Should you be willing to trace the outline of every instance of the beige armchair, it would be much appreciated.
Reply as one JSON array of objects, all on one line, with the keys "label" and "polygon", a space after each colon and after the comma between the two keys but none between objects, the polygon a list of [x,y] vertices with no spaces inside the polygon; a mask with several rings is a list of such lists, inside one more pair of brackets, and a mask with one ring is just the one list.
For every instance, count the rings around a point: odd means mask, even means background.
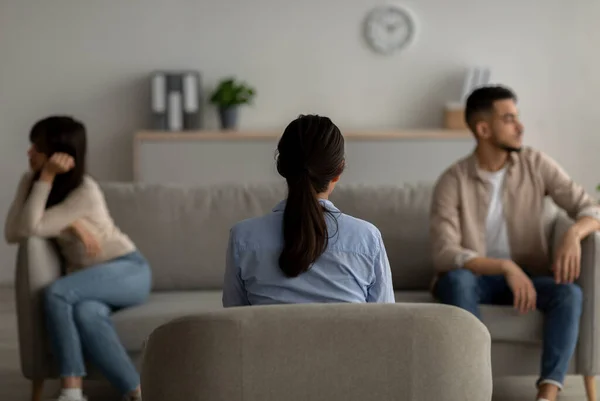
[{"label": "beige armchair", "polygon": [[142,390],[145,401],[181,400],[198,401],[361,401],[368,400],[391,401],[399,400],[422,401],[490,401],[492,394],[492,377],[490,355],[491,337],[484,325],[468,312],[451,306],[431,304],[312,304],[296,305],[241,307],[202,313],[170,322],[155,330],[149,338],[142,368]]}]

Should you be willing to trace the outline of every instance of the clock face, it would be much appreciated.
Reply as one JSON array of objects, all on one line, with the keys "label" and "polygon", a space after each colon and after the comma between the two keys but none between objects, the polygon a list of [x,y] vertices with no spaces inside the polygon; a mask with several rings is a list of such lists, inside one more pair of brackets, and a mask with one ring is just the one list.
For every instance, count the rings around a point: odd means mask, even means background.
[{"label": "clock face", "polygon": [[374,51],[384,54],[390,54],[405,47],[413,37],[415,28],[413,20],[407,11],[397,6],[386,5],[377,7],[370,11],[365,22],[365,38]]}]

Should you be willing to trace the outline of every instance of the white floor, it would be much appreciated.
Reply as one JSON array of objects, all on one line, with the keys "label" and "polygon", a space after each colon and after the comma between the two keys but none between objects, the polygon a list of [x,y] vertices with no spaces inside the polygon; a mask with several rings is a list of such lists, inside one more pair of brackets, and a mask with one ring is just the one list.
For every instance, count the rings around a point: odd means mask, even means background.
[{"label": "white floor", "polygon": [[[30,394],[30,383],[20,375],[20,370],[17,340],[16,322],[13,289],[0,288],[0,401],[12,401],[29,400]],[[505,378],[495,381],[495,388],[494,401],[534,401],[535,393],[533,385],[534,377],[522,377],[518,378]],[[87,383],[85,390],[91,401],[100,401],[119,400],[118,394],[103,382]],[[585,393],[581,377],[574,376],[568,378],[565,390],[559,399],[562,401],[585,400]],[[50,398],[57,390],[57,382],[48,382],[45,387],[45,394]]]}]

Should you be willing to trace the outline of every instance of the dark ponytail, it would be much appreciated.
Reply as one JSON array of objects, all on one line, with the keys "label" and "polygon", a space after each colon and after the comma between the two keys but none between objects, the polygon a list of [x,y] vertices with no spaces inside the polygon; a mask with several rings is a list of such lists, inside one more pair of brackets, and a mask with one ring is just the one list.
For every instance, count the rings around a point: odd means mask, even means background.
[{"label": "dark ponytail", "polygon": [[317,116],[301,116],[288,125],[278,145],[277,170],[286,179],[288,186],[288,196],[283,217],[283,230],[284,246],[279,259],[279,266],[288,277],[295,277],[309,270],[311,265],[327,248],[329,237],[324,213],[329,213],[319,202],[318,195],[327,191],[331,181],[340,175],[344,168],[344,140],[339,129],[329,118]]}]

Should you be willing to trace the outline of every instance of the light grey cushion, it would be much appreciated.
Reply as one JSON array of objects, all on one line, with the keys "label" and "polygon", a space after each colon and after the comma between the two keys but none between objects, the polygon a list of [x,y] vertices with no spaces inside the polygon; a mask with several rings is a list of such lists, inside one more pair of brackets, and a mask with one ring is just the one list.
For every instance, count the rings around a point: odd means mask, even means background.
[{"label": "light grey cushion", "polygon": [[232,225],[242,219],[267,213],[285,196],[285,188],[281,186],[242,187],[234,186],[210,187],[189,187],[173,185],[161,185],[105,183],[103,187],[108,206],[116,223],[125,233],[129,235],[149,261],[153,272],[154,290],[176,290],[221,289],[222,285],[226,251],[229,232]]},{"label": "light grey cushion", "polygon": [[[284,184],[245,186],[227,186],[189,187],[174,185],[115,183],[101,183],[108,206],[118,226],[128,234],[148,259],[153,269],[155,290],[175,290],[220,289],[222,285],[227,240],[231,226],[240,220],[269,213],[275,205],[287,195]],[[347,186],[340,185],[334,192],[331,199],[344,213],[369,221],[380,229],[385,243],[392,270],[394,286],[398,289],[426,289],[431,282],[432,270],[428,246],[428,214],[431,186],[379,187]]]},{"label": "light grey cushion", "polygon": [[[108,206],[116,222],[124,232],[129,235],[148,259],[153,269],[155,290],[180,290],[221,289],[229,229],[238,221],[270,212],[274,206],[287,195],[284,183],[247,186],[233,185],[220,185],[201,187],[188,187],[180,185],[172,185],[117,183],[102,183]],[[391,187],[387,186],[339,185],[330,198],[342,212],[370,222],[381,230],[392,271],[394,288],[398,290],[427,290],[432,280],[433,272],[429,246],[429,210],[433,186],[427,184]],[[547,222],[551,222],[555,212],[552,203],[548,202]],[[552,226],[545,223],[544,230],[549,234]]]},{"label": "light grey cushion", "polygon": [[[143,342],[156,327],[179,317],[193,315],[200,312],[218,310],[222,309],[221,300],[221,291],[206,291],[156,292],[151,294],[147,303],[117,312],[112,316],[116,329],[126,349],[131,352],[141,352]],[[540,344],[542,332],[542,314],[536,311],[521,316],[512,307],[484,305],[481,308],[484,323],[490,332],[493,341],[509,341],[533,344]],[[399,291],[395,293],[397,303],[432,303],[436,302],[430,293],[425,291]]]},{"label": "light grey cushion", "polygon": [[392,270],[394,288],[398,290],[424,290],[430,287],[433,275],[433,267],[429,245],[429,212],[432,189],[431,185],[423,184],[419,185],[407,185],[395,187],[339,186],[332,194],[331,199],[343,212],[370,222],[381,231]]},{"label": "light grey cushion", "polygon": [[[520,315],[512,306],[481,305],[482,320],[490,332],[493,341],[508,341],[532,344],[541,344],[542,337],[543,319],[542,313],[538,311],[530,312],[525,315]],[[432,302],[436,302],[435,298],[428,291],[400,291],[395,293],[396,302],[414,302],[419,303]]]},{"label": "light grey cushion", "polygon": [[154,329],[161,325],[179,317],[191,315],[201,312],[222,309],[221,297],[223,292],[218,291],[204,291],[156,292],[152,293],[146,303],[114,313],[112,317],[117,332],[125,348],[130,352],[141,352],[144,341]]}]

